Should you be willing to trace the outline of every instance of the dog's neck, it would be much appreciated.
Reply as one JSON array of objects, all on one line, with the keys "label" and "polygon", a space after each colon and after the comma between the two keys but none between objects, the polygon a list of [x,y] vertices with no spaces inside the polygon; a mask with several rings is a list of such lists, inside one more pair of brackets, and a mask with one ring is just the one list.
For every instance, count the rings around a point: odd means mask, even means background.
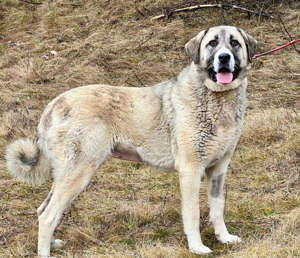
[{"label": "dog's neck", "polygon": [[[207,82],[207,78],[201,78],[201,73],[196,65],[192,64],[184,69],[187,69],[179,74],[180,79],[177,81],[184,81],[184,84],[179,85],[178,90],[182,93],[179,94],[184,102],[192,108],[198,107],[205,110],[211,109],[217,112],[216,116],[222,116],[221,111],[230,109],[232,113],[240,113],[237,115],[242,117],[244,112],[246,99],[247,79],[246,74],[240,74],[242,79],[237,79],[235,83],[231,83],[230,86],[232,88],[225,88],[229,85],[219,85],[210,80],[213,83],[209,85],[205,84]],[[217,87],[224,87],[220,90],[212,90],[210,86]],[[217,105],[217,107],[211,107],[211,105]]]},{"label": "dog's neck", "polygon": [[173,79],[167,82],[169,83],[163,82],[153,87],[153,90],[157,96],[164,100],[162,105],[165,113],[172,107],[169,100],[170,92],[174,90],[177,92],[176,95],[179,102],[183,102],[185,106],[190,108],[192,113],[201,113],[211,110],[210,114],[216,117],[222,117],[222,110],[231,110],[231,113],[236,115],[242,119],[245,109],[247,82],[247,77],[241,77],[245,79],[239,81],[241,84],[232,89],[217,91],[212,90],[204,84],[205,78],[201,78],[201,73],[195,69],[198,69],[192,64],[184,68],[183,72],[180,72],[176,79]]}]

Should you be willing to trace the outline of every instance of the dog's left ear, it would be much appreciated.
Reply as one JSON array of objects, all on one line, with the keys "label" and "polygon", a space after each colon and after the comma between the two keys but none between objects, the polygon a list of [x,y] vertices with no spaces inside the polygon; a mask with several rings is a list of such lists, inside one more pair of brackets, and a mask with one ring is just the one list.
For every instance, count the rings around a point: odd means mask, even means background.
[{"label": "dog's left ear", "polygon": [[200,60],[199,54],[200,46],[203,38],[207,32],[207,30],[204,30],[199,33],[193,38],[188,42],[185,45],[185,50],[188,56],[192,58],[194,63],[197,64],[199,63],[199,58]]},{"label": "dog's left ear", "polygon": [[239,28],[238,30],[244,39],[247,48],[248,60],[250,64],[251,62],[253,57],[256,51],[257,46],[257,42],[253,37],[248,34],[243,30]]}]

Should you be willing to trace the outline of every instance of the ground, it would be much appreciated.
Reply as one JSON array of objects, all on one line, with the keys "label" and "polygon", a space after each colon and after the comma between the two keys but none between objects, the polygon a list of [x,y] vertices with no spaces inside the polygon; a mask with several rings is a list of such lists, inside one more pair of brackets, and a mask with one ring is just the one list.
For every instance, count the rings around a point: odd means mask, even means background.
[{"label": "ground", "polygon": [[[184,44],[201,30],[215,25],[228,24],[241,27],[259,41],[259,53],[290,41],[287,30],[293,38],[300,37],[300,4],[296,1],[234,1],[253,10],[269,12],[274,18],[266,18],[241,12],[235,9],[227,10],[208,8],[192,12],[173,15],[167,19],[151,20],[152,17],[177,7],[194,4],[198,1],[144,0],[103,0],[45,1],[29,0],[0,0],[0,231],[0,257],[33,257],[37,252],[37,234],[38,226],[36,209],[47,195],[52,182],[33,187],[12,180],[5,167],[4,155],[7,144],[19,137],[35,137],[35,129],[42,111],[50,100],[62,92],[81,85],[100,83],[133,87],[144,87],[173,77],[190,62],[183,49]],[[229,169],[225,187],[226,199],[225,219],[230,232],[241,236],[243,243],[236,245],[224,245],[217,242],[208,219],[208,210],[204,178],[200,194],[201,204],[201,229],[203,242],[214,251],[209,257],[300,257],[300,99],[300,56],[292,46],[271,55],[254,60],[249,77],[248,97],[249,101],[242,135]],[[186,239],[182,229],[178,175],[174,172],[161,172],[146,165],[110,159],[99,169],[87,188],[67,211],[55,234],[67,242],[65,248],[51,252],[57,257],[198,257],[188,252]],[[277,16],[282,18],[285,29]]]}]

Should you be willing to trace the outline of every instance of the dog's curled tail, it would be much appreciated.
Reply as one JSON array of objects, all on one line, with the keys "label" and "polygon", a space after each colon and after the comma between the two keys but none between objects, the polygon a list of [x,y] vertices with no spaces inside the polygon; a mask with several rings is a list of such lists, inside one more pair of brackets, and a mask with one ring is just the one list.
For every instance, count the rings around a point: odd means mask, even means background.
[{"label": "dog's curled tail", "polygon": [[9,173],[19,181],[21,181],[31,185],[38,185],[46,181],[49,176],[50,172],[50,165],[48,160],[38,147],[37,142],[27,138],[20,138],[9,145],[6,151],[6,163]]}]

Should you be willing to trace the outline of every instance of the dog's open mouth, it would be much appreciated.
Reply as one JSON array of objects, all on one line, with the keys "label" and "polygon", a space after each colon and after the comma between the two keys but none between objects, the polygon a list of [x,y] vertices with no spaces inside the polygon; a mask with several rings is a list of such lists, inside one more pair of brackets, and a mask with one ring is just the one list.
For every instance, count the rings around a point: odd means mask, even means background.
[{"label": "dog's open mouth", "polygon": [[227,68],[222,68],[217,72],[215,72],[213,67],[209,68],[207,71],[210,78],[212,80],[215,82],[222,84],[228,84],[230,83],[238,77],[240,70],[240,69],[236,64],[234,71],[232,72]]}]

